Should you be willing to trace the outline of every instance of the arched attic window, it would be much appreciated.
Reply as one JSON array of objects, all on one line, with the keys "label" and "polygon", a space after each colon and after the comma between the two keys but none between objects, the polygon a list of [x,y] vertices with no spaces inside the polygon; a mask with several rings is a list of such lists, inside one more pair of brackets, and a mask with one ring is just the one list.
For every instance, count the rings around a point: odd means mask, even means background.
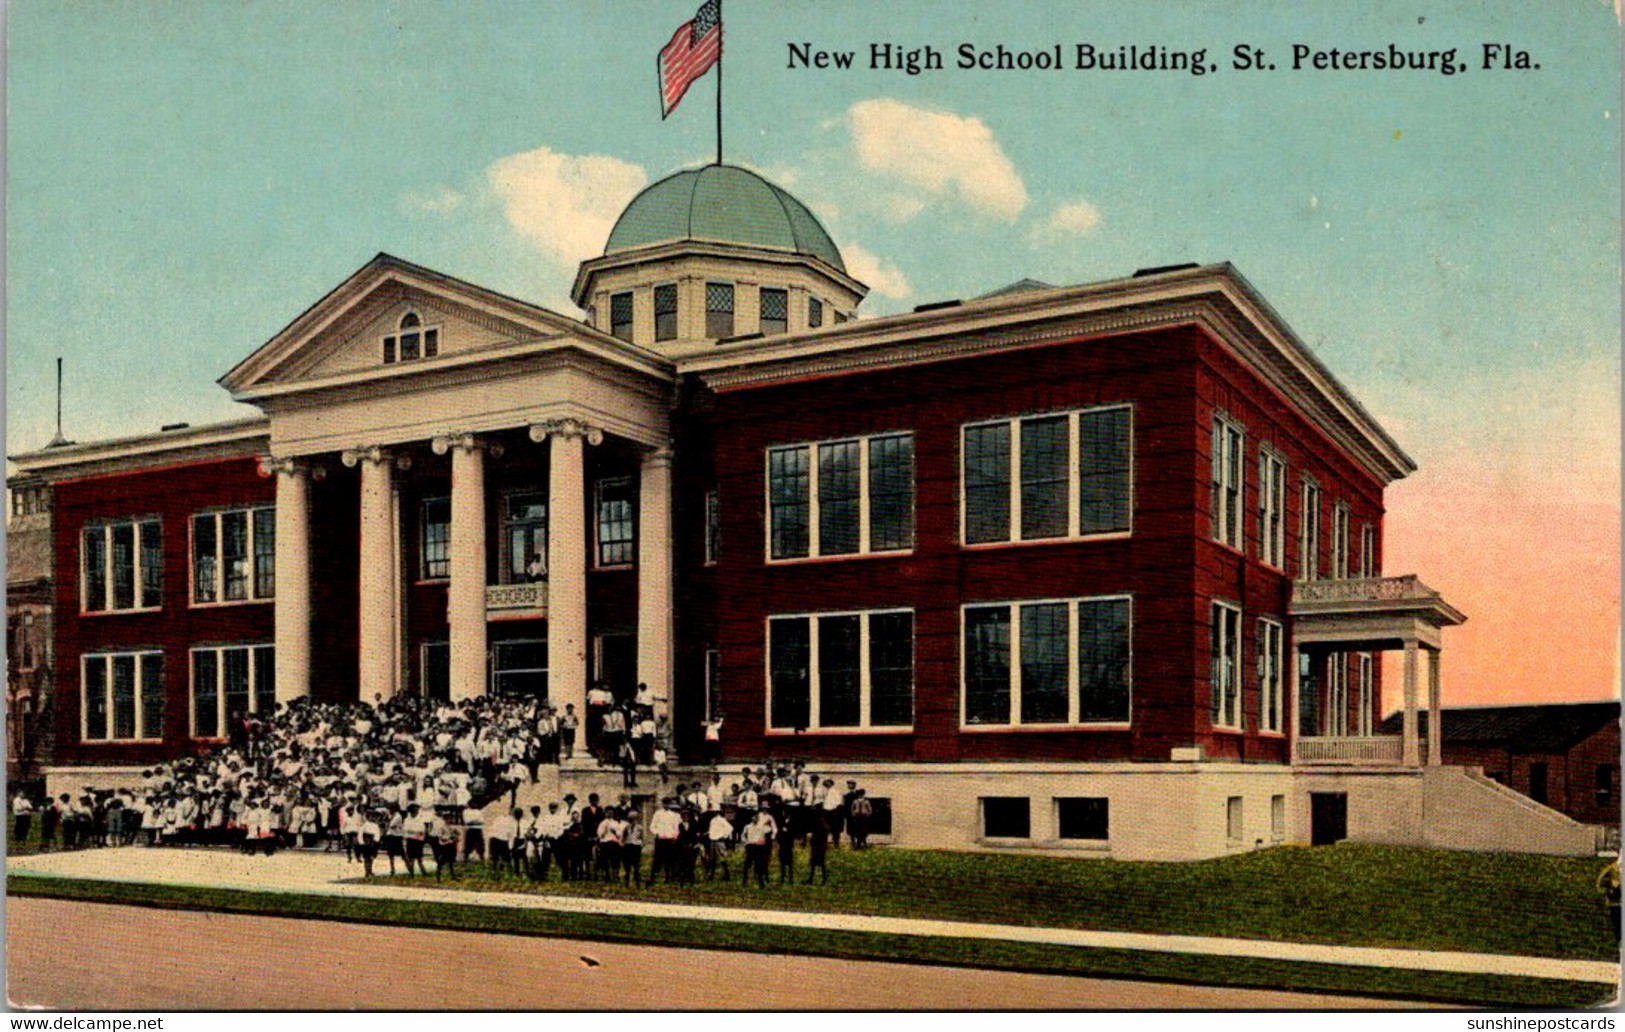
[{"label": "arched attic window", "polygon": [[438,327],[423,327],[421,318],[414,311],[407,311],[398,322],[398,333],[383,337],[383,362],[389,363],[435,357],[438,352]]}]

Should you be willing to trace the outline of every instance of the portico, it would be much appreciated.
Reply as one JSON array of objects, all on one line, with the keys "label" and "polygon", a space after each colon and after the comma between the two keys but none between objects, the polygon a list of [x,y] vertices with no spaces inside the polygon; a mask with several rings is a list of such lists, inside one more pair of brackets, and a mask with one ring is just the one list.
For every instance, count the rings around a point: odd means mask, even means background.
[{"label": "portico", "polygon": [[1424,765],[1418,730],[1420,656],[1427,656],[1428,739],[1425,756],[1428,767],[1442,764],[1442,746],[1440,736],[1442,629],[1463,623],[1466,617],[1413,575],[1403,576],[1310,581],[1294,584],[1291,610],[1294,632],[1294,671],[1324,669],[1329,658],[1341,659],[1346,654],[1403,650],[1403,732],[1399,738],[1371,734],[1368,727],[1361,734],[1327,733],[1324,726],[1308,726],[1307,715],[1320,709],[1317,698],[1306,698],[1306,692],[1321,692],[1314,678],[1294,677],[1292,698],[1293,764]]},{"label": "portico", "polygon": [[[550,312],[381,256],[224,378],[237,397],[260,406],[270,418],[270,452],[261,467],[277,481],[276,691],[281,700],[322,692],[323,658],[313,654],[311,622],[348,615],[323,613],[324,604],[353,606],[356,696],[367,701],[409,691],[445,692],[454,701],[491,691],[503,667],[496,653],[526,645],[525,677],[506,680],[583,713],[593,667],[595,622],[636,637],[636,678],[668,701],[672,694],[672,452],[668,412],[673,374],[659,357]],[[325,504],[355,512],[356,589],[346,604],[322,582],[335,573],[312,555],[313,479]],[[402,360],[406,327],[435,330],[435,353]],[[324,541],[325,556],[344,555],[344,542]],[[385,364],[369,352],[384,346]]]}]

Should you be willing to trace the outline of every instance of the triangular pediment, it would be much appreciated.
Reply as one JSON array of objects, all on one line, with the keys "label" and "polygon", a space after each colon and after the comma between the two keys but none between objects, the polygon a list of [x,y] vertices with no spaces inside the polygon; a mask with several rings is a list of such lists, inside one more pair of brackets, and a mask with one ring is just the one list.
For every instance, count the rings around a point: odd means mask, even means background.
[{"label": "triangular pediment", "polygon": [[[359,374],[406,374],[487,353],[498,356],[506,348],[567,337],[601,343],[602,335],[577,320],[389,256],[381,254],[312,306],[219,381],[239,397],[267,388],[296,388],[300,382],[322,383]],[[431,330],[433,355],[428,354]]]}]

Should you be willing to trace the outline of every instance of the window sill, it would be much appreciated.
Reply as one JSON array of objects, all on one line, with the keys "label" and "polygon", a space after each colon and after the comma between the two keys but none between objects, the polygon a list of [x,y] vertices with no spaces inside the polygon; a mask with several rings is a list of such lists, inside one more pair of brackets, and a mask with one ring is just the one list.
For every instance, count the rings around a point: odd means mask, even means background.
[{"label": "window sill", "polygon": [[872,559],[897,558],[912,557],[915,553],[915,549],[908,549],[846,553],[836,555],[775,558],[769,557],[766,561],[767,566],[790,566]]},{"label": "window sill", "polygon": [[1247,733],[1245,728],[1233,726],[1221,725],[1212,725],[1210,728],[1211,733],[1235,735],[1241,736]]},{"label": "window sill", "polygon": [[81,738],[80,745],[160,745],[164,742],[162,738],[138,738],[116,739],[91,739]]},{"label": "window sill", "polygon": [[1206,542],[1212,545],[1239,557],[1243,558],[1247,558],[1246,554],[1243,548],[1215,539],[1209,538]]},{"label": "window sill", "polygon": [[414,581],[412,585],[416,587],[435,586],[445,586],[449,585],[450,577],[433,577],[431,578],[421,578]]},{"label": "window sill", "polygon": [[1260,738],[1283,740],[1287,737],[1284,731],[1270,730],[1260,730],[1255,734]]},{"label": "window sill", "polygon": [[768,729],[763,732],[766,737],[802,738],[814,736],[886,735],[906,735],[915,733],[912,726],[904,727],[886,726],[884,727],[846,727],[810,728],[798,731],[786,729]]},{"label": "window sill", "polygon": [[188,608],[201,610],[227,608],[260,604],[270,604],[274,602],[274,597],[268,598],[257,598],[208,602],[189,602]]},{"label": "window sill", "polygon": [[595,564],[591,567],[591,572],[614,572],[635,570],[636,566],[635,562],[622,564],[603,565]]},{"label": "window sill", "polygon": [[130,608],[93,611],[81,611],[78,615],[82,618],[95,618],[117,616],[149,614],[162,612],[163,606],[152,607]]},{"label": "window sill", "polygon": [[962,722],[959,729],[963,732],[982,733],[1035,733],[1095,731],[1117,732],[1131,730],[1132,722],[1103,722],[1059,724],[967,724]]},{"label": "window sill", "polygon": [[1031,547],[1127,540],[1133,537],[1133,531],[1129,530],[1093,534],[1018,540],[1012,541],[996,541],[971,543],[961,541],[959,546],[962,550],[977,552],[1023,547]]}]

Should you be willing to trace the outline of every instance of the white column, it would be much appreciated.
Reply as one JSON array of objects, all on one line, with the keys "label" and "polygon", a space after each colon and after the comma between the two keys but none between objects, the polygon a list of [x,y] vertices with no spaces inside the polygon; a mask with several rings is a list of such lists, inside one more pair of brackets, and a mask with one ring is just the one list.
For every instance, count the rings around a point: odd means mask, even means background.
[{"label": "white column", "polygon": [[657,698],[664,697],[667,715],[674,698],[673,671],[673,544],[671,522],[672,452],[668,447],[645,452],[641,462],[638,525],[637,676],[640,683],[647,684]]},{"label": "white column", "polygon": [[368,703],[394,696],[396,685],[397,570],[395,566],[394,545],[393,455],[386,449],[376,447],[343,453],[345,465],[360,467],[359,616],[358,624],[359,700]]},{"label": "white column", "polygon": [[1402,730],[1402,763],[1407,766],[1420,766],[1417,713],[1418,691],[1417,676],[1418,672],[1417,641],[1407,640],[1404,645],[1404,706]]},{"label": "white column", "polygon": [[1438,766],[1442,764],[1441,662],[1442,658],[1440,650],[1429,650],[1428,655],[1429,722],[1427,738],[1428,742],[1428,766]]},{"label": "white column", "polygon": [[[558,420],[530,427],[531,439],[550,442],[549,491],[548,594],[547,611],[548,632],[549,700],[561,714],[567,704],[574,705],[585,735],[588,668],[587,657],[587,493],[584,469],[584,442],[601,443],[602,433],[575,420]],[[577,748],[584,751],[584,739],[578,737]]]},{"label": "white column", "polygon": [[275,595],[273,606],[275,673],[275,698],[281,702],[310,695],[312,596],[309,549],[310,527],[307,469],[292,460],[279,460],[264,464],[276,476],[275,542],[274,565]]},{"label": "white column", "polygon": [[453,701],[485,695],[488,663],[486,601],[486,516],[483,444],[470,433],[436,438],[432,447],[438,455],[451,451],[451,520],[449,542],[449,580],[447,602],[449,650],[449,694]]},{"label": "white column", "polygon": [[1299,760],[1299,740],[1301,733],[1300,713],[1302,654],[1302,647],[1295,642],[1291,654],[1292,667],[1287,678],[1291,686],[1286,731],[1289,743],[1289,763],[1296,764]]}]

